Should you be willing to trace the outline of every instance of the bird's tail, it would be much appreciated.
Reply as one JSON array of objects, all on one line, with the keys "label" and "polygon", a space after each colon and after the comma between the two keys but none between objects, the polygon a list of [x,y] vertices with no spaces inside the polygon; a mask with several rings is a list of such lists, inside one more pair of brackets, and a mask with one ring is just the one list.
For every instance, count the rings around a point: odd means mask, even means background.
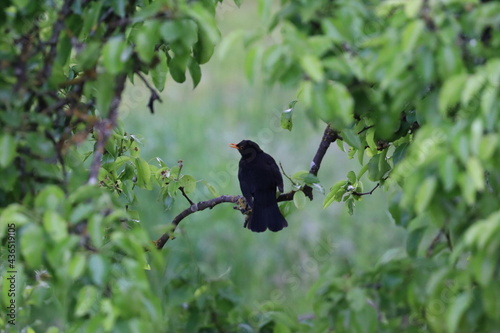
[{"label": "bird's tail", "polygon": [[255,232],[263,232],[267,229],[276,232],[281,230],[289,224],[287,222],[280,212],[276,199],[275,193],[271,191],[267,191],[262,193],[255,193],[252,211],[252,214],[247,224],[247,228]]}]

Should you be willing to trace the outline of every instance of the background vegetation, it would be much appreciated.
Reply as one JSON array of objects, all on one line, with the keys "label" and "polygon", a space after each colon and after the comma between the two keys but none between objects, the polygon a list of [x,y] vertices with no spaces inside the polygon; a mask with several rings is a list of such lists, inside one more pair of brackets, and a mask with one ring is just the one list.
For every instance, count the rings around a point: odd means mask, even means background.
[{"label": "background vegetation", "polygon": [[[30,2],[9,0],[1,3],[0,71],[0,171],[0,237],[2,241],[2,309],[16,300],[15,326],[8,315],[0,317],[0,330],[38,332],[498,332],[500,307],[499,262],[500,244],[498,134],[498,111],[500,5],[487,1],[295,1],[243,3],[200,1],[50,1]],[[300,198],[303,186],[317,184],[315,177],[304,178],[328,122],[339,137],[330,147],[319,170],[316,198],[283,203],[290,226],[280,233],[254,234],[242,228],[243,216],[228,203],[186,217],[161,251],[152,241],[171,231],[170,221],[189,205],[179,187],[195,202],[239,193],[236,173],[239,156],[226,145],[249,137],[275,157],[299,186],[284,185]],[[280,128],[280,116],[292,100],[299,100],[292,111],[293,130]],[[9,272],[15,269],[15,296],[10,296]],[[372,195],[362,195],[377,185]]]}]

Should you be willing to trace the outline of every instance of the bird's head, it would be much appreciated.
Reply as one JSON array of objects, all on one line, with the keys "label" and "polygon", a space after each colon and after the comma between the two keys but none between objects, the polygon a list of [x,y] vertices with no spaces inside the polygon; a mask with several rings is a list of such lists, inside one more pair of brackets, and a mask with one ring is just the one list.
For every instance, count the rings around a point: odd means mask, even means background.
[{"label": "bird's head", "polygon": [[262,152],[262,150],[257,143],[254,142],[249,140],[243,140],[237,144],[230,144],[229,146],[238,150],[242,156],[243,158],[247,159],[255,157],[258,153]]}]

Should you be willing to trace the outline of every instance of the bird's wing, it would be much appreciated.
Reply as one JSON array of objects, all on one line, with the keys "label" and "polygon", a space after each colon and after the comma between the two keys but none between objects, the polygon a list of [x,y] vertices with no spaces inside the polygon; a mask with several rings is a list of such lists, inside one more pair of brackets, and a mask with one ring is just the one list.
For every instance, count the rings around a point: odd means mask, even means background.
[{"label": "bird's wing", "polygon": [[241,167],[238,174],[240,185],[240,187],[241,191],[247,202],[250,207],[253,208],[253,199],[254,185],[250,182],[249,181],[242,173]]},{"label": "bird's wing", "polygon": [[267,156],[267,162],[270,167],[272,174],[273,180],[277,181],[276,182],[276,185],[281,193],[283,193],[283,179],[280,171],[278,166],[272,156],[268,155]]}]

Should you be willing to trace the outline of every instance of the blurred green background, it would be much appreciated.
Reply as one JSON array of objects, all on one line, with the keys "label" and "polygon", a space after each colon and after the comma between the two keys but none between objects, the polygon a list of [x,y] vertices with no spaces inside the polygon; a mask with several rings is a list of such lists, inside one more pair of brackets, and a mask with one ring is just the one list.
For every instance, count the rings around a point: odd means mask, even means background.
[{"label": "blurred green background", "polygon": [[[405,231],[395,226],[387,212],[390,195],[379,188],[373,195],[364,197],[357,205],[353,216],[348,216],[345,206],[333,203],[327,210],[322,209],[324,195],[315,191],[315,201],[309,202],[303,210],[294,209],[287,217],[289,227],[278,233],[265,232],[259,235],[243,228],[243,216],[229,204],[222,204],[213,209],[193,214],[181,222],[176,239],[167,243],[163,250],[167,264],[166,279],[181,276],[187,279],[203,280],[230,279],[236,293],[248,307],[258,309],[263,303],[289,311],[291,315],[298,316],[310,314],[314,303],[314,286],[319,287],[324,279],[358,270],[369,270],[386,251],[404,244]],[[213,184],[220,194],[236,195],[240,193],[237,177],[237,166],[240,155],[227,144],[251,138],[282,164],[287,174],[308,169],[323,134],[324,123],[311,124],[299,102],[294,110],[294,129],[290,132],[279,127],[280,112],[288,107],[288,103],[296,98],[296,90],[283,87],[269,88],[262,83],[257,74],[252,84],[247,80],[243,70],[245,58],[243,43],[232,43],[223,55],[218,48],[210,62],[202,67],[202,81],[194,91],[189,80],[180,86],[169,77],[165,90],[161,95],[164,103],[156,105],[156,114],[150,114],[147,107],[150,92],[137,81],[135,86],[129,85],[123,101],[121,117],[128,132],[143,135],[141,156],[150,162],[158,156],[170,166],[176,165],[178,160],[183,160],[183,172]],[[171,207],[167,210],[155,192],[141,191],[137,208],[141,215],[141,221],[153,239],[157,239],[175,216],[188,206],[188,202],[179,194]],[[247,0],[239,9],[232,3],[224,3],[217,14],[223,39],[235,30],[252,31],[259,27],[255,5]],[[327,153],[318,175],[326,191],[334,183],[345,178],[348,170],[359,170],[357,159],[351,160],[334,143]],[[193,201],[207,200],[213,196],[200,181],[196,192],[190,196]],[[290,191],[290,182],[285,179],[285,191]],[[369,190],[374,184],[366,182],[365,189]],[[274,37],[269,37],[267,42],[272,43]]]}]

